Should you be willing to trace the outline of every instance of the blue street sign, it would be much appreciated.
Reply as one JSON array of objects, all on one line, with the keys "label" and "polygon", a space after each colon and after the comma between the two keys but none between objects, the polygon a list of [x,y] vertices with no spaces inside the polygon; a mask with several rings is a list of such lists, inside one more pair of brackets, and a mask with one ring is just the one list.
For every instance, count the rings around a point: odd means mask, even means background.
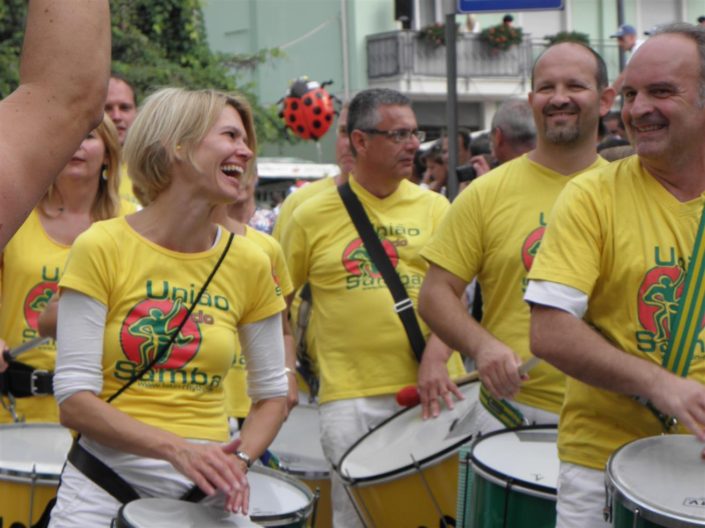
[{"label": "blue street sign", "polygon": [[563,9],[564,5],[564,0],[458,0],[458,12],[463,13],[474,13],[492,11],[512,11],[537,10],[544,10]]}]

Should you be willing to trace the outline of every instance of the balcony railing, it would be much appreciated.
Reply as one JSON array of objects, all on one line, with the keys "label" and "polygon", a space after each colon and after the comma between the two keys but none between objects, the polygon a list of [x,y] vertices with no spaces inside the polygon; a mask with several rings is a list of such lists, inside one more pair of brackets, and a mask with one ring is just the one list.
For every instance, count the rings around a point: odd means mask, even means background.
[{"label": "balcony railing", "polygon": [[[419,38],[415,31],[397,31],[367,36],[368,79],[375,79],[406,74],[437,77],[446,75],[445,46],[436,47]],[[529,76],[533,57],[532,44],[527,36],[522,43],[507,50],[498,50],[492,48],[475,34],[458,34],[457,39],[457,69],[459,77],[516,77],[523,78]]]},{"label": "balcony railing", "polygon": [[[436,47],[420,39],[416,31],[404,30],[371,35],[367,37],[367,68],[369,81],[399,76],[413,76],[446,77],[446,46]],[[457,72],[459,78],[513,78],[525,80],[529,78],[534,60],[545,47],[545,40],[532,40],[529,35],[525,35],[524,42],[505,51],[493,49],[476,34],[461,34],[457,34]],[[613,39],[609,41],[595,41],[591,43],[594,49],[604,57],[607,63],[610,78],[614,79],[618,73],[618,50]]]}]

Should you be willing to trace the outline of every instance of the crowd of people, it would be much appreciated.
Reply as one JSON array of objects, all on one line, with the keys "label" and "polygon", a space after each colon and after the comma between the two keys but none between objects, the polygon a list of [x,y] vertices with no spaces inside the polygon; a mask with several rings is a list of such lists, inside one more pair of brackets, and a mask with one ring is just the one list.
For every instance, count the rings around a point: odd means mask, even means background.
[{"label": "crowd of people", "polygon": [[[333,526],[348,528],[364,524],[335,467],[350,447],[371,429],[401,409],[394,395],[409,384],[418,387],[421,417],[432,420],[465,397],[453,380],[465,373],[464,358],[475,364],[481,384],[472,425],[474,435],[531,424],[551,424],[558,429],[557,527],[604,528],[605,466],[613,451],[633,440],[666,432],[688,432],[705,443],[705,355],[702,344],[702,317],[689,327],[694,343],[681,370],[664,368],[680,331],[681,301],[697,285],[696,233],[705,220],[705,28],[674,23],[651,31],[616,81],[610,85],[604,60],[580,41],[549,45],[533,64],[529,98],[501,104],[484,139],[458,133],[458,169],[448,168],[448,136],[427,148],[409,97],[391,89],[366,89],[344,104],[337,122],[336,155],[341,174],[303,187],[285,199],[271,237],[252,228],[257,143],[251,107],[241,96],[205,89],[162,88],[149,95],[139,107],[128,78],[109,73],[109,12],[106,1],[81,5],[34,0],[30,4],[19,89],[0,103],[0,144],[1,347],[8,351],[36,338],[36,348],[0,359],[0,422],[58,422],[76,432],[48,526],[109,526],[123,502],[150,496],[193,500],[247,515],[250,496],[248,469],[267,449],[300,396],[297,375],[304,348],[315,374],[322,449],[331,466]],[[447,178],[465,174],[462,191],[452,204],[444,194]],[[621,26],[614,37],[631,43],[632,26]],[[390,294],[389,266],[402,287]],[[311,309],[306,325],[300,324],[302,302]],[[481,317],[471,299],[482,293]],[[611,111],[619,95],[623,100],[621,113]]]}]

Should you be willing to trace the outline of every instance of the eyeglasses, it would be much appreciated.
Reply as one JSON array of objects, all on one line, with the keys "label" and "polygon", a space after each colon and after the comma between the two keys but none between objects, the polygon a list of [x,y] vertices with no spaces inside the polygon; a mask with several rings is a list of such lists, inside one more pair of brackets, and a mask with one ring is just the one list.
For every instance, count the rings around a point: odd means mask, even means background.
[{"label": "eyeglasses", "polygon": [[364,133],[380,135],[384,136],[399,144],[408,141],[414,136],[419,142],[423,142],[426,136],[425,131],[414,129],[415,130],[407,129],[390,130],[368,129],[359,129]]}]

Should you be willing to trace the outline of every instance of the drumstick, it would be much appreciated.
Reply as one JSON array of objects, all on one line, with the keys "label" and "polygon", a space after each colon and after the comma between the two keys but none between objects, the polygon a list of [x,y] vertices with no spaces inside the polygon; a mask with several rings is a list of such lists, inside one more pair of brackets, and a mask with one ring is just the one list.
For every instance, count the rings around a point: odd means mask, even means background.
[{"label": "drumstick", "polygon": [[48,337],[43,337],[39,336],[28,341],[12,349],[3,351],[3,359],[8,363],[14,360],[18,356],[22,353],[39,346],[49,341],[51,339]]},{"label": "drumstick", "polygon": [[[410,407],[418,405],[420,402],[420,396],[416,386],[408,386],[399,390],[396,395],[396,400],[399,405],[405,407]],[[532,356],[529,360],[520,366],[518,370],[520,376],[523,376],[536,366],[541,360],[538,358]],[[478,380],[479,378],[479,371],[477,370],[472,371],[453,380],[458,385]]]}]

